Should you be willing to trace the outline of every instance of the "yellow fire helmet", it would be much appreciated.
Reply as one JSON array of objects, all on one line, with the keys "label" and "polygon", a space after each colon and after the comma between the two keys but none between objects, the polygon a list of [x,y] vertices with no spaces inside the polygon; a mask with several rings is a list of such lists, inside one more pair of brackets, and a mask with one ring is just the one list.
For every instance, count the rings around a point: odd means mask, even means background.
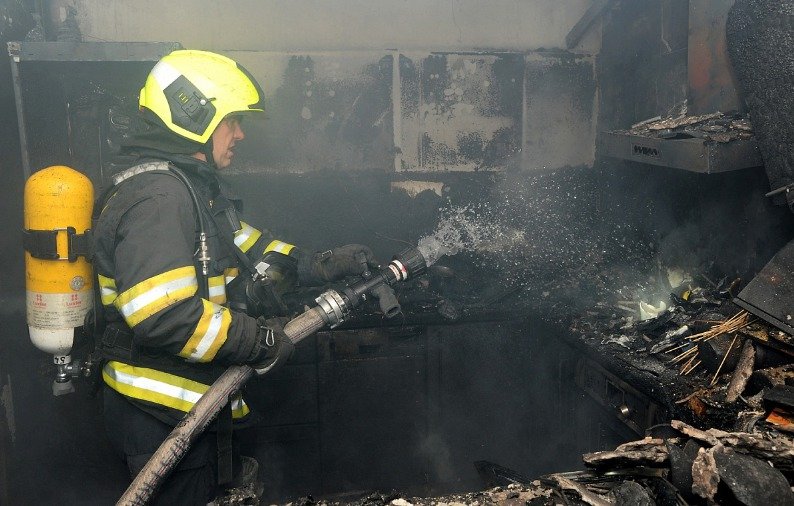
[{"label": "yellow fire helmet", "polygon": [[152,69],[140,94],[139,104],[142,109],[150,111],[159,118],[168,129],[182,137],[202,144],[206,143],[219,123],[229,114],[245,112],[263,112],[263,93],[257,82],[246,69],[233,60],[215,53],[196,50],[177,50],[163,57]]}]

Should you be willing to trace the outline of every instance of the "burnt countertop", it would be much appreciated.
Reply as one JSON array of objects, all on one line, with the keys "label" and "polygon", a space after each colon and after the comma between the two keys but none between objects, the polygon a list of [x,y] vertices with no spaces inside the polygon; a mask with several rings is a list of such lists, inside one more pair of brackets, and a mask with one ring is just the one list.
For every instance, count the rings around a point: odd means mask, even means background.
[{"label": "burnt countertop", "polygon": [[[760,408],[760,399],[750,399],[760,388],[754,378],[744,396],[732,402],[726,402],[726,391],[735,364],[725,365],[715,379],[714,368],[688,360],[696,351],[676,362],[682,352],[697,346],[688,338],[744,312],[732,302],[731,286],[718,286],[708,290],[696,289],[686,293],[687,300],[673,293],[669,301],[669,308],[657,317],[643,321],[622,301],[612,300],[621,297],[620,292],[610,297],[601,286],[592,297],[572,304],[573,297],[559,286],[549,289],[536,283],[481,287],[478,291],[442,290],[433,282],[420,281],[396,287],[403,313],[394,318],[386,320],[373,300],[354,311],[349,320],[336,329],[344,331],[385,327],[417,327],[463,325],[471,323],[509,322],[531,328],[541,321],[548,339],[561,339],[577,352],[577,356],[604,369],[617,382],[625,383],[661,408],[656,420],[678,419],[702,428],[713,427],[729,430],[735,429],[740,422],[740,412]],[[731,351],[732,356],[739,352],[741,342],[751,340],[760,352],[773,357],[771,366],[790,364],[794,343],[778,330],[748,315],[747,324],[740,329]],[[634,426],[635,432],[640,432],[654,423],[652,417]],[[311,301],[315,293],[302,294],[302,301]],[[758,360],[755,369],[765,366]],[[583,290],[578,283],[574,288]]]},{"label": "burnt countertop", "polygon": [[[791,337],[748,314],[729,300],[712,298],[696,304],[675,305],[655,318],[637,322],[633,315],[628,316],[617,308],[604,304],[572,320],[569,333],[564,335],[567,342],[626,382],[666,408],[668,418],[682,420],[702,428],[712,427],[727,430],[748,430],[744,425],[750,418],[754,424],[765,413],[761,400],[764,388],[771,386],[765,375],[782,371],[784,376],[794,362]],[[737,367],[736,361],[744,343],[751,343],[755,351],[755,362],[747,372],[750,378],[738,399],[729,402],[727,390]],[[704,365],[708,342],[695,343],[693,338],[731,319],[742,319],[742,324],[734,331],[716,335],[713,339],[729,344],[716,350],[725,349],[725,355],[718,354],[710,366]],[[749,413],[758,414],[754,419]]]}]

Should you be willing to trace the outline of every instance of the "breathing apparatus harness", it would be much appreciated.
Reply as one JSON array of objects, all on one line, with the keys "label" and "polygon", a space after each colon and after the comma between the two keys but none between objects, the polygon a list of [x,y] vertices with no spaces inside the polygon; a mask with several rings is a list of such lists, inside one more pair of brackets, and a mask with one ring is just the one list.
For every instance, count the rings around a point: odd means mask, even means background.
[{"label": "breathing apparatus harness", "polygon": [[[113,179],[113,184],[103,195],[95,209],[94,219],[98,220],[99,210],[103,209],[105,204],[118,190],[121,184],[133,177],[142,173],[155,172],[169,175],[184,184],[190,195],[197,217],[197,227],[198,243],[194,258],[201,266],[200,273],[196,273],[199,280],[199,292],[202,298],[209,298],[209,279],[211,259],[208,242],[208,220],[215,220],[207,205],[199,197],[193,183],[186,174],[172,163],[164,160],[140,164],[118,174]],[[217,417],[216,428],[218,452],[218,484],[224,484],[232,480],[232,428],[233,424],[231,404],[227,403]],[[102,304],[95,304],[95,322],[93,326],[97,336],[102,335],[99,354],[106,358],[113,355],[108,348],[108,342],[112,342],[113,349],[129,350],[131,356],[133,352],[132,333],[124,324],[121,328],[105,329],[105,322]],[[266,273],[258,271],[248,256],[235,244],[232,232],[242,227],[232,206],[225,213],[230,226],[223,227],[216,223],[219,235],[234,252],[241,266],[248,271],[253,281],[263,277]],[[99,381],[95,382],[95,388],[99,389]],[[99,294],[95,294],[95,300],[100,300]],[[122,344],[116,348],[117,341]]]},{"label": "breathing apparatus harness", "polygon": [[[111,196],[116,193],[122,183],[139,174],[156,171],[161,173],[170,175],[184,184],[190,195],[197,218],[197,226],[198,244],[194,259],[201,264],[199,289],[202,297],[208,298],[208,279],[210,266],[212,259],[209,252],[208,241],[208,220],[215,220],[206,204],[199,198],[193,183],[183,170],[164,160],[163,161],[147,162],[133,167],[117,174],[113,178],[113,184],[103,195],[95,208],[94,221],[99,220],[98,211],[102,209]],[[218,226],[219,233],[227,245],[231,248],[241,265],[253,280],[261,279],[265,274],[261,266],[255,265],[251,260],[234,242],[234,236],[229,232],[241,229],[241,224],[232,208],[225,213],[230,227]]]}]

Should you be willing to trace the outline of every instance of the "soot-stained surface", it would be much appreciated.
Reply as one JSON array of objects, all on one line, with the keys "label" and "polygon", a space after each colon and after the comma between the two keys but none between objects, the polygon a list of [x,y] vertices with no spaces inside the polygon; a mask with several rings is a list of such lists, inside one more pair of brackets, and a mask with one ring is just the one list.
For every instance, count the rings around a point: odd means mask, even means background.
[{"label": "soot-stained surface", "polygon": [[440,195],[428,190],[412,198],[402,190],[390,190],[388,174],[359,173],[354,177],[343,173],[323,172],[297,177],[272,174],[236,174],[229,178],[246,202],[246,216],[262,217],[261,225],[274,231],[276,235],[306,248],[319,250],[351,242],[369,244],[382,261],[423,238],[431,238],[456,253],[440,257],[437,264],[453,270],[455,275],[444,280],[441,295],[451,301],[482,306],[533,307],[562,322],[617,293],[625,299],[636,294],[651,299],[668,289],[661,283],[666,269],[675,267],[720,279],[727,275],[746,279],[760,269],[786,241],[794,225],[784,209],[772,205],[763,195],[765,184],[763,172],[755,169],[716,175],[689,174],[682,171],[651,169],[644,165],[601,165],[595,170],[570,170],[546,173],[477,174],[441,177],[443,188]]},{"label": "soot-stained surface", "polygon": [[794,178],[794,97],[791,92],[794,87],[794,0],[738,0],[729,13],[727,23],[727,36],[729,53],[751,114],[755,130],[772,189],[791,184]]}]

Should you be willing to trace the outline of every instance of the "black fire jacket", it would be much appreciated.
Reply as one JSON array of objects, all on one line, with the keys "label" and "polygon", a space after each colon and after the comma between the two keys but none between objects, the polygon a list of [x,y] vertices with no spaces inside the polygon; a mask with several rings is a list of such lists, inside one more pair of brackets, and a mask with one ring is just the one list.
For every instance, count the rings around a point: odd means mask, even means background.
[{"label": "black fire jacket", "polygon": [[[294,246],[280,241],[238,219],[234,203],[221,192],[214,170],[207,164],[183,155],[164,155],[141,160],[141,164],[120,174],[111,196],[105,203],[95,228],[95,269],[107,326],[100,344],[101,351],[108,360],[103,369],[103,378],[106,384],[162,420],[175,424],[189,410],[208,387],[230,364],[243,363],[249,358],[256,342],[257,326],[255,318],[227,307],[232,294],[226,289],[237,276],[247,276],[231,242],[255,262],[267,252],[276,252],[287,256],[298,253]],[[208,276],[202,276],[201,264],[196,261],[198,245],[198,215],[188,187],[168,170],[168,163],[179,168],[191,181],[204,213],[211,262]],[[250,409],[240,397],[232,402],[233,418],[245,418]]]}]

